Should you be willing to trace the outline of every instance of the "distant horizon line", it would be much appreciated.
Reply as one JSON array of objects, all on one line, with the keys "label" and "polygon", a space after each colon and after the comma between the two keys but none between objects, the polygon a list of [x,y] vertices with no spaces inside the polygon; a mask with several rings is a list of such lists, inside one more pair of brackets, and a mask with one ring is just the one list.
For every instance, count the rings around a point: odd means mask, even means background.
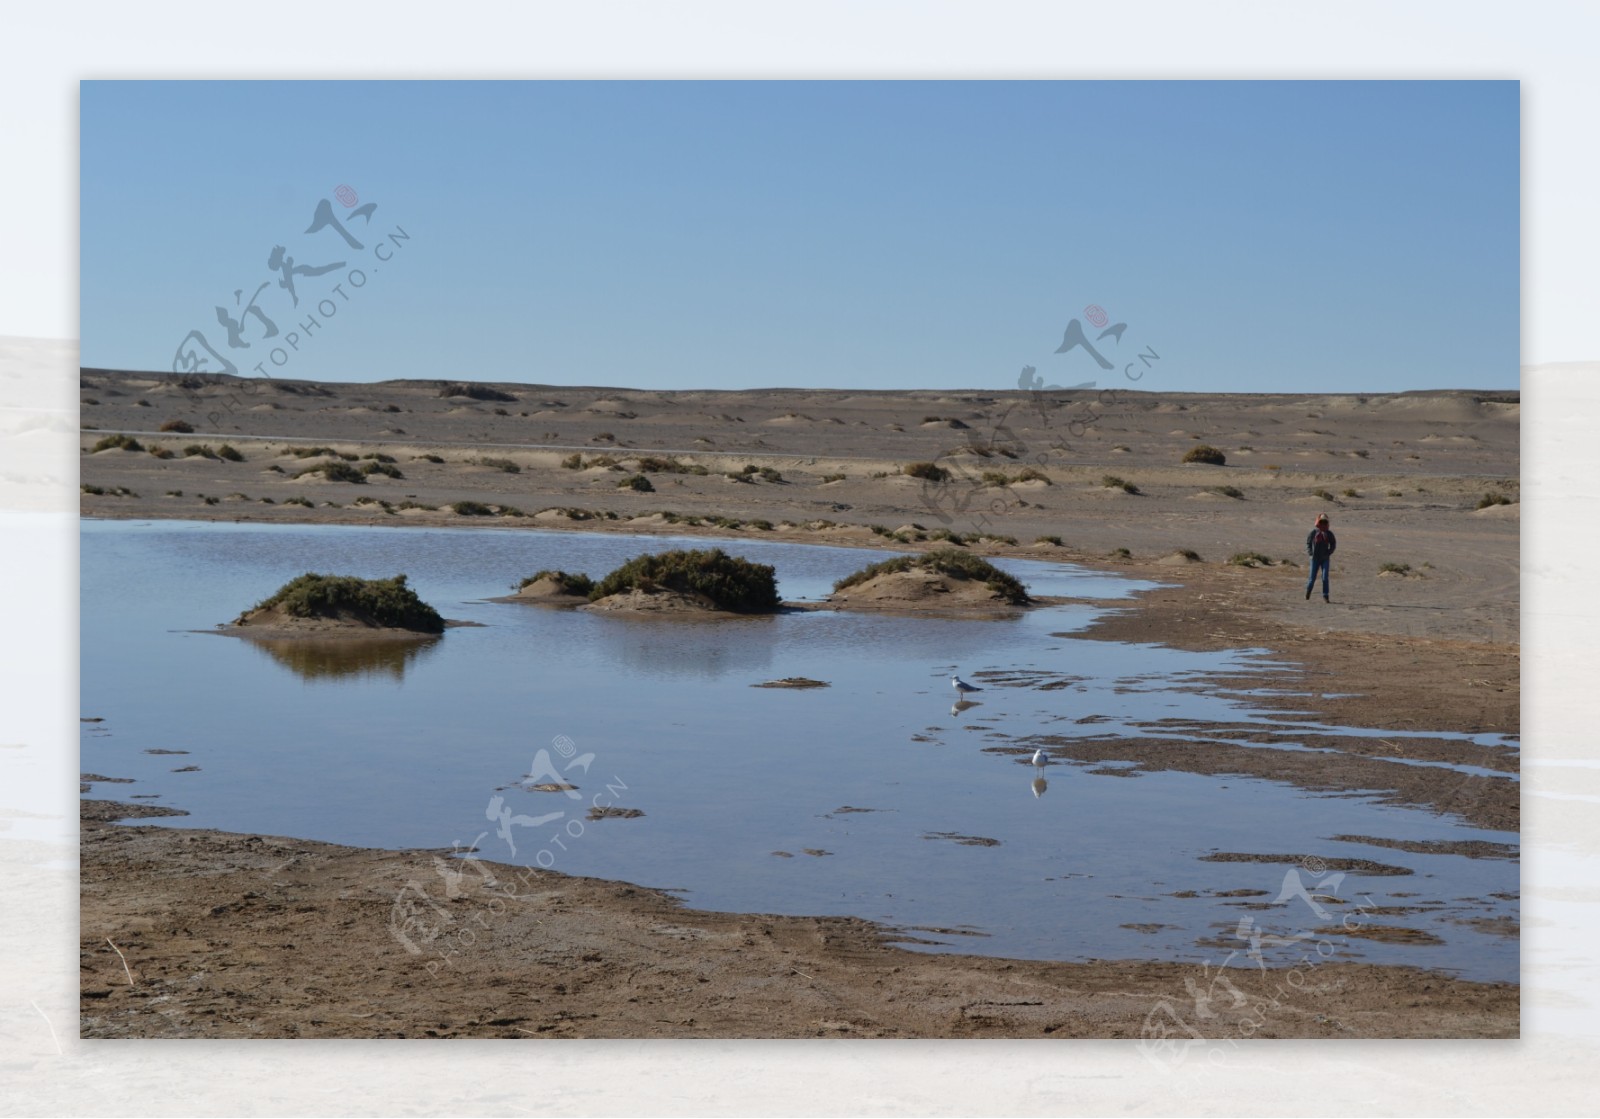
[{"label": "distant horizon line", "polygon": [[409,384],[435,386],[453,383],[609,392],[678,393],[794,393],[817,392],[857,394],[882,393],[962,393],[991,395],[1014,394],[1022,395],[1112,392],[1156,396],[1161,395],[1292,396],[1315,397],[1346,396],[1391,396],[1433,394],[1521,393],[1520,381],[1512,387],[1469,387],[1398,389],[1347,389],[1312,391],[1275,391],[1165,388],[1151,389],[1121,386],[1047,386],[1041,389],[985,386],[892,388],[825,386],[752,386],[740,388],[689,387],[652,387],[486,379],[462,375],[386,378],[375,380],[331,380],[295,377],[248,376],[224,373],[184,373],[79,365],[80,376],[87,374],[157,378],[201,377],[212,383],[262,381],[294,384],[369,386]]}]

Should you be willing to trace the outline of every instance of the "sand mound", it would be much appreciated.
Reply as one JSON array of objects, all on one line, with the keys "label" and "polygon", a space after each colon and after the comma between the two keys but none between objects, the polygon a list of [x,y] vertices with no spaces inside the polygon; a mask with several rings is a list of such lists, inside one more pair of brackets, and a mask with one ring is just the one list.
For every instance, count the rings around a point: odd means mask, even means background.
[{"label": "sand mound", "polygon": [[720,608],[706,596],[670,590],[649,592],[630,590],[582,605],[579,609],[596,612],[617,612],[680,615],[710,615],[728,617],[741,616]]},{"label": "sand mound", "polygon": [[1501,505],[1491,505],[1474,511],[1474,516],[1502,519],[1511,519],[1520,520],[1520,502]]},{"label": "sand mound", "polygon": [[1018,610],[983,583],[920,570],[910,570],[885,574],[833,593],[829,601],[852,608],[926,610],[1011,613]]},{"label": "sand mound", "polygon": [[521,601],[538,601],[558,603],[563,605],[580,604],[588,600],[586,595],[569,589],[565,584],[551,577],[544,577],[526,585],[519,589],[514,597]]},{"label": "sand mound", "polygon": [[1157,561],[1158,565],[1171,567],[1182,566],[1203,562],[1200,558],[1179,552],[1175,552]]},{"label": "sand mound", "polygon": [[367,615],[347,610],[338,610],[327,616],[303,617],[292,615],[278,607],[248,611],[226,627],[219,627],[219,632],[239,636],[259,636],[264,638],[307,637],[322,639],[358,638],[363,639],[434,639],[438,634],[426,631],[376,625]]}]

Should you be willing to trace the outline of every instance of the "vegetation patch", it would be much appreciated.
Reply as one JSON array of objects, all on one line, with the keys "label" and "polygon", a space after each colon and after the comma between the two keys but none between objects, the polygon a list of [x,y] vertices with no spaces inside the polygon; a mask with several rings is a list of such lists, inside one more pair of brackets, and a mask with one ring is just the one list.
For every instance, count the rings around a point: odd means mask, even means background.
[{"label": "vegetation patch", "polygon": [[1271,566],[1273,561],[1268,557],[1258,552],[1239,552],[1230,557],[1227,563],[1231,565],[1244,567]]},{"label": "vegetation patch", "polygon": [[943,548],[918,555],[898,557],[870,565],[836,582],[833,589],[837,592],[865,583],[879,576],[915,570],[943,575],[954,579],[981,582],[1005,601],[1013,605],[1027,605],[1030,600],[1025,587],[1019,580],[978,556],[952,548]]},{"label": "vegetation patch", "polygon": [[162,423],[158,428],[159,432],[193,433],[195,429],[190,422],[180,419],[172,419]]},{"label": "vegetation patch", "polygon": [[1236,487],[1229,485],[1210,487],[1205,492],[1211,493],[1225,497],[1242,500],[1244,496],[1242,491]]},{"label": "vegetation patch", "polygon": [[1223,452],[1216,448],[1209,445],[1202,444],[1191,448],[1182,458],[1182,463],[1198,463],[1210,465],[1222,466],[1226,464],[1226,458]]},{"label": "vegetation patch", "polygon": [[369,626],[406,629],[426,633],[441,633],[445,627],[443,619],[432,607],[422,601],[408,585],[404,573],[389,579],[368,580],[355,577],[307,573],[292,580],[236,620],[235,624],[246,624],[251,613],[276,610],[291,617],[308,619],[321,618],[354,620]]},{"label": "vegetation patch", "polygon": [[97,453],[104,450],[117,449],[132,451],[141,451],[145,449],[136,439],[122,434],[105,436],[91,447],[91,453]]},{"label": "vegetation patch", "polygon": [[1496,491],[1491,491],[1483,494],[1476,504],[1475,509],[1482,509],[1494,506],[1513,504],[1508,497]]},{"label": "vegetation patch", "polygon": [[293,477],[298,478],[320,473],[330,482],[341,482],[359,484],[365,484],[367,475],[355,467],[341,460],[314,465],[298,472]]},{"label": "vegetation patch", "polygon": [[937,482],[947,481],[950,476],[949,471],[931,462],[917,462],[904,465],[901,471],[906,475],[928,481]]},{"label": "vegetation patch", "polygon": [[618,488],[629,489],[638,492],[654,492],[655,487],[644,474],[633,474],[621,480],[618,484]]},{"label": "vegetation patch", "polygon": [[479,401],[502,402],[515,402],[519,399],[513,394],[479,384],[451,382],[442,386],[437,395],[442,398],[465,397]]},{"label": "vegetation patch", "polygon": [[1134,484],[1114,475],[1104,475],[1101,480],[1101,485],[1106,488],[1119,489],[1128,494],[1138,496],[1142,491]]},{"label": "vegetation patch", "polygon": [[594,588],[594,582],[589,576],[579,573],[573,573],[552,569],[543,569],[533,575],[522,579],[516,589],[520,591],[533,584],[547,579],[555,584],[561,593],[578,596],[588,597]]},{"label": "vegetation patch", "polygon": [[703,596],[719,608],[738,613],[771,613],[779,607],[774,567],[730,556],[720,549],[705,550],[678,550],[635,557],[606,576],[588,592],[591,601],[634,590],[650,593],[666,590]]}]

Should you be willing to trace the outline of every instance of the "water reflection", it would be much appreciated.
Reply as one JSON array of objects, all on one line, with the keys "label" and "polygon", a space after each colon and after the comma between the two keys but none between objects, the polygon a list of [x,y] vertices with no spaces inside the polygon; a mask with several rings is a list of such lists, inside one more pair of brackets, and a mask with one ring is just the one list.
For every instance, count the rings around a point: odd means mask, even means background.
[{"label": "water reflection", "polygon": [[708,619],[619,617],[615,614],[568,614],[584,628],[573,631],[573,640],[582,642],[590,651],[619,666],[648,675],[677,678],[692,677],[712,681],[734,672],[757,675],[771,664],[780,634],[773,615]]},{"label": "water reflection", "polygon": [[1033,794],[1036,798],[1041,798],[1048,788],[1048,782],[1042,775],[1034,778],[1031,783],[1031,787]]},{"label": "water reflection", "polygon": [[294,639],[240,638],[248,644],[308,682],[322,682],[364,677],[387,677],[397,682],[403,679],[406,671],[434,651],[442,639],[437,636],[421,639]]},{"label": "water reflection", "polygon": [[970,709],[981,705],[979,701],[960,700],[951,706],[951,716],[957,716]]}]

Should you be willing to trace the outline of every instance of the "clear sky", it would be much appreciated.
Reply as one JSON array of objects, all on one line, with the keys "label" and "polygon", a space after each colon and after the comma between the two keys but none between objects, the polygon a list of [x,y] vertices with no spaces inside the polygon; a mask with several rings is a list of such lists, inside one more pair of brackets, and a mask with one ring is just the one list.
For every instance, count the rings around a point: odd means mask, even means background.
[{"label": "clear sky", "polygon": [[[1519,359],[1519,88],[1516,82],[1122,82],[85,82],[81,88],[81,359],[84,366],[168,370],[192,330],[241,371],[323,380],[443,377],[656,388],[1009,388],[1029,364],[1044,384],[1117,383],[1136,352],[1159,354],[1137,387],[1166,391],[1352,391],[1515,386]],[[1108,373],[1083,349],[1054,354],[1073,318],[1114,369]],[[298,308],[268,260],[279,245],[301,272],[292,273]],[[330,225],[308,233],[322,199],[360,250]],[[1125,331],[1099,340],[1091,304]],[[240,324],[234,348],[217,307]]]}]

